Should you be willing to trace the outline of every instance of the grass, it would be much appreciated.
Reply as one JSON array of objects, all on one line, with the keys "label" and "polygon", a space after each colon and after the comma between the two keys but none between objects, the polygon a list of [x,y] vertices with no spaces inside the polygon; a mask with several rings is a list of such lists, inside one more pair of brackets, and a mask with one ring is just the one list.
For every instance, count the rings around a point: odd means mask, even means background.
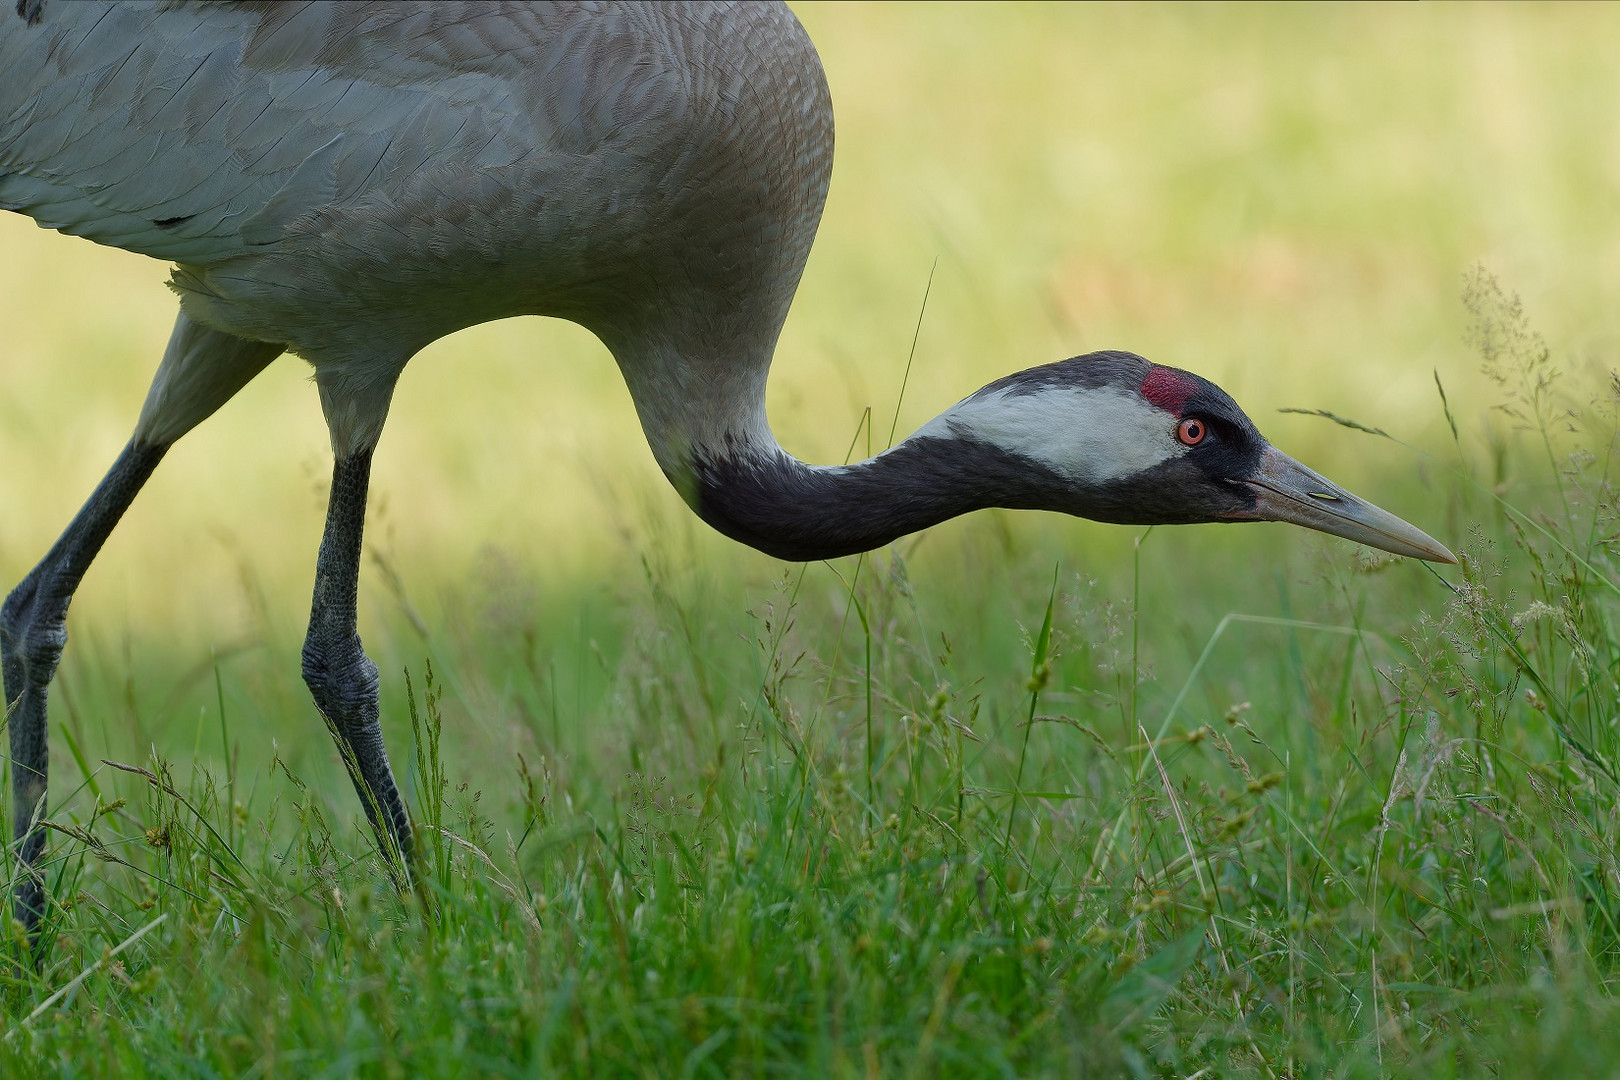
[{"label": "grass", "polygon": [[[1172,574],[1187,552],[1165,529],[1138,535],[1132,588],[1117,597],[1054,551],[956,551],[955,589],[913,585],[907,545],[833,566],[787,568],[742,611],[705,563],[660,548],[583,650],[569,627],[539,620],[504,566],[390,686],[410,739],[394,741],[423,840],[421,895],[398,897],[332,762],[317,781],[276,755],[245,762],[238,735],[303,712],[291,687],[266,695],[240,659],[215,661],[190,753],[98,763],[83,717],[128,708],[140,727],[162,727],[133,690],[119,706],[119,671],[80,662],[64,673],[48,964],[4,980],[12,1021],[0,1044],[5,1069],[103,1075],[1070,1075],[1074,1072],[1294,1076],[1599,1073],[1620,1049],[1612,984],[1620,970],[1620,868],[1615,865],[1620,584],[1612,556],[1614,394],[1578,414],[1516,299],[1479,271],[1468,282],[1475,341],[1523,433],[1495,463],[1517,479],[1507,500],[1459,468],[1435,485],[1449,512],[1473,522],[1457,572],[1326,548],[1303,584],[1278,574],[1276,604],[1238,606],[1232,585],[1189,593]],[[446,763],[462,728],[504,733],[500,751]],[[574,708],[555,664],[575,656]]]},{"label": "grass", "polygon": [[[805,10],[840,106],[840,164],[828,217],[772,386],[783,441],[818,461],[842,456],[867,405],[906,428],[1006,368],[1121,344],[1221,380],[1283,447],[1453,544],[1464,565],[1435,571],[1285,528],[1127,530],[1013,514],[980,514],[864,558],[795,568],[743,553],[690,522],[651,467],[600,347],[567,329],[510,323],[444,342],[412,368],[380,456],[362,626],[383,671],[387,734],[423,840],[423,896],[397,897],[296,673],[326,466],[311,392],[287,363],[176,450],[86,583],[53,697],[52,942],[43,970],[6,972],[0,1073],[23,1075],[1007,1075],[1601,1075],[1618,1056],[1617,671],[1612,297],[1620,269],[1605,240],[1613,125],[1590,106],[1613,81],[1614,16],[1599,7],[1392,11],[971,10],[951,20],[903,9]],[[166,327],[160,268],[6,222],[0,451],[11,464],[1,482],[0,565],[13,581],[46,546],[124,435]],[[895,402],[932,259],[940,259],[904,401]],[[1271,409],[1319,408],[1404,441]]]}]

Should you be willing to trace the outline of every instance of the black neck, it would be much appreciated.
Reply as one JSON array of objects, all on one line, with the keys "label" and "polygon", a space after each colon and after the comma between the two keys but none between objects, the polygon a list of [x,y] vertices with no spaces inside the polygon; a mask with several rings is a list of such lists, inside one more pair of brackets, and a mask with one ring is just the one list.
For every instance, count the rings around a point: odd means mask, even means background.
[{"label": "black neck", "polygon": [[1046,506],[1062,481],[1028,460],[975,440],[915,437],[884,454],[848,467],[811,467],[778,450],[698,461],[696,512],[721,533],[775,557],[795,561],[814,561],[872,550],[896,538],[970,511],[987,507],[1036,508]]}]

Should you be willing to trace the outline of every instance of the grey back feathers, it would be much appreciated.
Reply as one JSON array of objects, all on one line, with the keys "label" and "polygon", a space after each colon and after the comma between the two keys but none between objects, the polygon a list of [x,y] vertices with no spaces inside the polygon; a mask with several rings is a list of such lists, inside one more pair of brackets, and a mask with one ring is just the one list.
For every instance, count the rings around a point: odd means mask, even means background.
[{"label": "grey back feathers", "polygon": [[178,263],[173,279],[188,316],[228,335],[282,346],[311,360],[334,391],[382,412],[400,367],[426,343],[467,325],[526,312],[572,318],[599,334],[620,362],[661,461],[715,434],[694,417],[716,402],[736,414],[752,409],[824,202],[831,160],[832,112],[819,62],[803,30],[782,5],[677,4],[351,3],[100,5],[51,1],[33,22],[12,15],[0,24],[0,203],[51,227]]}]

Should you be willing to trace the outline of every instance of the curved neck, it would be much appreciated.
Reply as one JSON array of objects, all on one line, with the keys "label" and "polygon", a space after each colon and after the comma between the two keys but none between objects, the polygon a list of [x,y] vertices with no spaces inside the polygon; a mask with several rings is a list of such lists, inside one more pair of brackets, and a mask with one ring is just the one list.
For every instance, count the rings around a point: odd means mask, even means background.
[{"label": "curved neck", "polygon": [[792,457],[775,441],[765,414],[765,386],[774,334],[754,336],[754,348],[716,359],[701,350],[681,348],[674,335],[602,336],[618,359],[655,458],[681,496],[703,520],[723,534],[773,556],[794,561],[811,561],[873,550],[899,537],[982,507],[1037,508],[1050,506],[1064,481],[1045,465],[954,428],[943,415],[898,445],[870,459],[847,466],[813,466]]},{"label": "curved neck", "polygon": [[776,448],[694,462],[693,508],[706,522],[723,534],[775,557],[795,561],[827,559],[871,550],[902,536],[974,510],[990,507],[1035,508],[1045,505],[1056,477],[1005,451],[980,441],[919,434],[878,456],[849,466],[825,467],[808,465]]}]

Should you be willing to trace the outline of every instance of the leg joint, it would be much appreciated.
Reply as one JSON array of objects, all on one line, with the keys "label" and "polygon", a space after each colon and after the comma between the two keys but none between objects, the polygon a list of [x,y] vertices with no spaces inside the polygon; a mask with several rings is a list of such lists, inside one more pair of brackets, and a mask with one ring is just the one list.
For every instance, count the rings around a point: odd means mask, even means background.
[{"label": "leg joint", "polygon": [[44,685],[51,680],[66,644],[66,603],[52,603],[49,589],[41,587],[42,581],[36,571],[13,590],[0,607],[0,645],[8,665],[19,662],[29,684]]},{"label": "leg joint", "polygon": [[352,636],[334,647],[324,638],[312,632],[305,642],[302,655],[302,671],[304,679],[323,715],[346,736],[362,728],[369,719],[374,724],[378,711],[379,669],[364,652],[358,637]]}]

